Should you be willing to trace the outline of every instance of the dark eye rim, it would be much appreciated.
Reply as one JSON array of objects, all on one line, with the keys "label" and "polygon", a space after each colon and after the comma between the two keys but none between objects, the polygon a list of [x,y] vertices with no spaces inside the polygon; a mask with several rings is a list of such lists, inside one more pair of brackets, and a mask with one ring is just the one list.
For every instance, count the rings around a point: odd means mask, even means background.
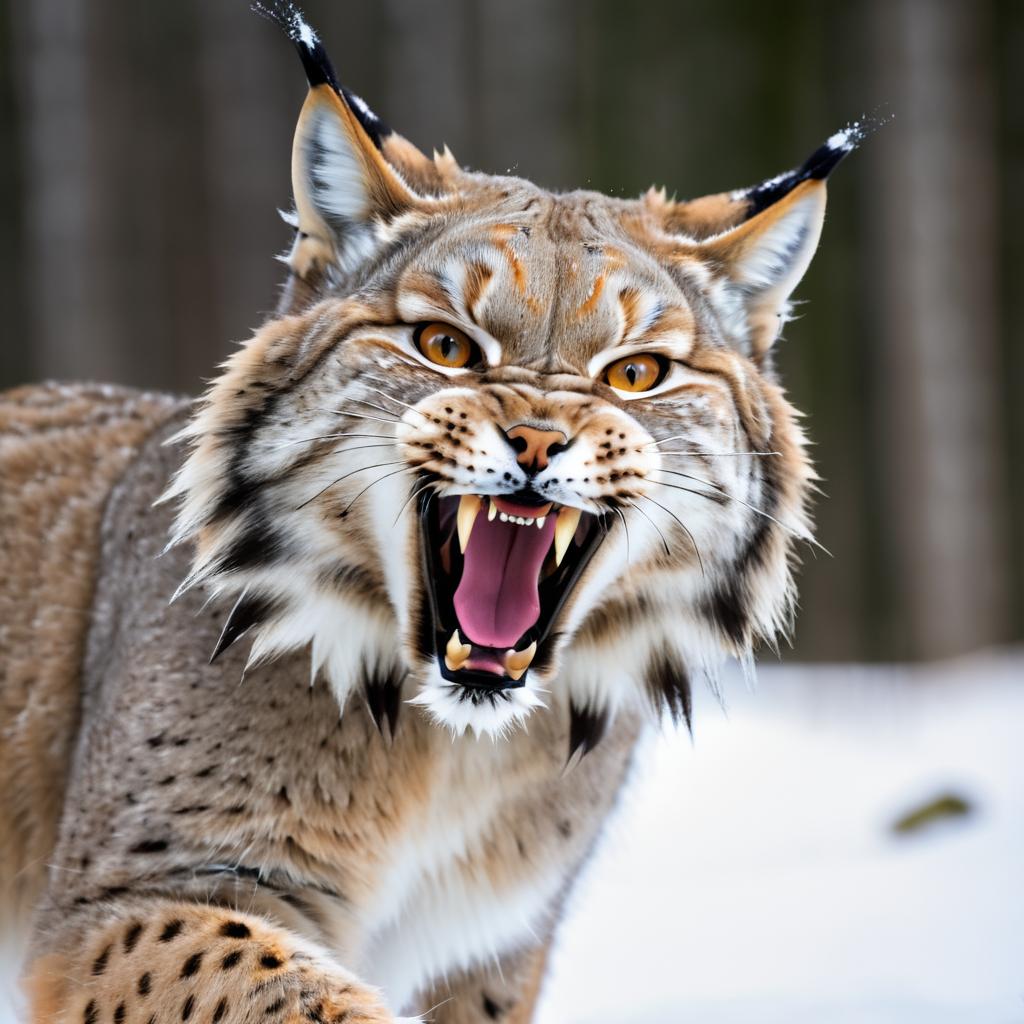
[{"label": "dark eye rim", "polygon": [[[473,338],[460,328],[441,320],[430,320],[413,325],[413,343],[418,351],[434,366],[452,370],[468,371],[479,367],[483,361],[483,354],[481,348]],[[466,363],[459,367],[453,367],[433,362],[425,353],[421,344],[422,337],[427,328],[438,325],[443,326],[464,336],[470,347],[470,357]]]},{"label": "dark eye rim", "polygon": [[630,394],[641,395],[646,394],[658,387],[665,379],[674,361],[659,352],[642,351],[623,356],[611,361],[601,371],[599,378],[601,382],[614,389],[614,385],[610,384],[608,377],[610,370],[615,366],[630,359],[645,357],[653,358],[658,365],[658,373],[653,383],[645,391],[626,392]]}]

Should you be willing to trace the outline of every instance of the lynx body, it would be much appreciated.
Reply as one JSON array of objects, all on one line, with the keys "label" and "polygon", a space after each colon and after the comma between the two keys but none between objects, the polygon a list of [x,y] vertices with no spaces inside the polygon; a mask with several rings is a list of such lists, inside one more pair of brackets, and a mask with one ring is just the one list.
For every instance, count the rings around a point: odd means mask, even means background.
[{"label": "lynx body", "polygon": [[752,188],[680,203],[656,191],[631,202],[587,192],[553,195],[523,180],[464,172],[449,152],[426,158],[338,83],[317,36],[293,7],[275,8],[302,57],[311,89],[295,133],[290,274],[279,311],[231,358],[199,404],[111,389],[46,387],[11,392],[0,403],[2,665],[0,859],[10,920],[32,919],[26,983],[34,1019],[73,1022],[385,1021],[428,1012],[441,1024],[530,1021],[562,904],[620,791],[639,735],[664,710],[688,720],[691,684],[786,630],[793,609],[792,542],[811,537],[805,502],[813,476],[800,430],[772,370],[771,349],[822,228],[826,174],[860,138],[856,128],[833,137],[800,168]]}]

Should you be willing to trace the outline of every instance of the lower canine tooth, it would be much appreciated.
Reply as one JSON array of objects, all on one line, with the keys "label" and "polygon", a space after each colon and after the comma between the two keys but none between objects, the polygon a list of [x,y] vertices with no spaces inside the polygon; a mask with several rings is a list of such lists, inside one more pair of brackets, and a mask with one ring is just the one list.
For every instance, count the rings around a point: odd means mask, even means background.
[{"label": "lower canine tooth", "polygon": [[532,662],[537,650],[537,644],[535,640],[528,647],[521,651],[510,649],[506,652],[504,664],[506,674],[516,682],[520,679]]},{"label": "lower canine tooth", "polygon": [[461,553],[465,553],[482,501],[481,497],[474,495],[463,495],[460,500],[457,516],[457,528]]},{"label": "lower canine tooth", "polygon": [[577,508],[563,507],[558,513],[555,530],[554,541],[556,565],[560,565],[572,539],[578,527],[581,515],[581,510]]},{"label": "lower canine tooth", "polygon": [[462,642],[459,632],[455,629],[446,646],[445,663],[449,671],[459,671],[468,659],[472,651],[472,646]]}]

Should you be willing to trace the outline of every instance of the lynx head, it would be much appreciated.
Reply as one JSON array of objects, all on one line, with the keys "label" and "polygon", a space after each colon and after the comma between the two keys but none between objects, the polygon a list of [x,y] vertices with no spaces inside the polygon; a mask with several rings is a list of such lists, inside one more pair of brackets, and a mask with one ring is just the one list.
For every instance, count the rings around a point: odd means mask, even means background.
[{"label": "lynx head", "polygon": [[678,202],[655,190],[631,201],[588,192],[553,194],[524,180],[464,171],[448,151],[429,158],[391,130],[339,82],[315,32],[289,2],[270,12],[296,43],[310,85],[292,150],[295,238],[286,259],[290,272],[278,313],[228,361],[185,432],[193,449],[169,493],[182,497],[175,539],[194,538],[197,558],[184,588],[200,582],[235,603],[217,652],[252,629],[254,660],[309,643],[315,676],[323,670],[343,705],[354,689],[367,696],[376,717],[394,729],[400,693],[455,730],[500,732],[542,703],[572,707],[572,747],[589,748],[616,707],[638,699],[689,717],[691,677],[711,674],[727,655],[747,661],[757,642],[771,643],[790,623],[794,596],[790,562],[794,539],[811,537],[805,502],[813,476],[800,427],[772,371],[772,348],[823,227],[827,173],[861,138],[858,125],[834,136],[800,167],[751,188]]}]

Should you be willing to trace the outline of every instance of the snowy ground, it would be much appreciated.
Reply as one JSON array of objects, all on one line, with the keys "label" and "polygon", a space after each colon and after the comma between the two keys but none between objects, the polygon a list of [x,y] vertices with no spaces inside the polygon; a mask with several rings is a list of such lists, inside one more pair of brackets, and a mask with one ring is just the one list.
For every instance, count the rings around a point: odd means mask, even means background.
[{"label": "snowy ground", "polygon": [[[917,668],[762,668],[756,697],[736,678],[726,686],[727,715],[708,692],[696,694],[695,739],[668,733],[651,743],[624,805],[575,895],[558,944],[538,1024],[1024,1024],[1024,652]],[[958,794],[973,806],[971,814],[900,836],[890,830],[895,819],[945,793]],[[0,1024],[14,1020],[0,995]]]},{"label": "snowy ground", "polygon": [[[577,891],[556,951],[538,1024],[946,1024],[1022,1024],[1024,1016],[1024,657],[1018,653],[915,668],[761,668],[757,695],[748,694],[738,678],[726,689],[727,715],[704,693],[694,723],[695,739],[669,733],[655,741],[617,821]],[[892,822],[943,793],[959,794],[974,807],[971,813],[902,835],[891,832]]]}]

